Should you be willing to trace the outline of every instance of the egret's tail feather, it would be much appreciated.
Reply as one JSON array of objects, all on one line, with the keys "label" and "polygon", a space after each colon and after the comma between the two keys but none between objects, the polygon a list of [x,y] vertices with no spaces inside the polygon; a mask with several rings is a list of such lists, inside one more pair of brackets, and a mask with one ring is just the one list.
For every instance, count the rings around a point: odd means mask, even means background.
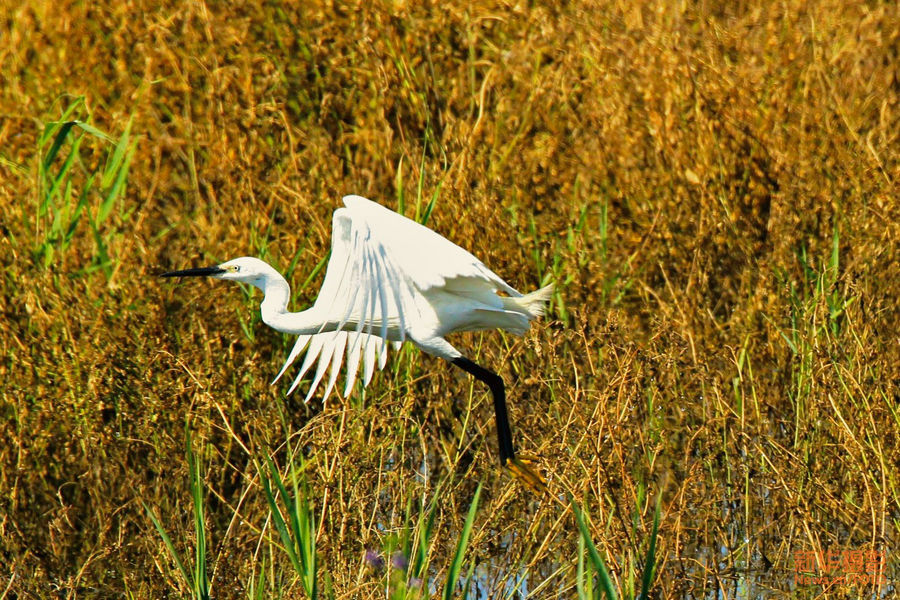
[{"label": "egret's tail feather", "polygon": [[513,304],[521,310],[523,310],[534,318],[543,316],[546,312],[546,303],[550,301],[554,290],[554,284],[551,284],[517,298],[504,298],[505,303],[509,303]]}]

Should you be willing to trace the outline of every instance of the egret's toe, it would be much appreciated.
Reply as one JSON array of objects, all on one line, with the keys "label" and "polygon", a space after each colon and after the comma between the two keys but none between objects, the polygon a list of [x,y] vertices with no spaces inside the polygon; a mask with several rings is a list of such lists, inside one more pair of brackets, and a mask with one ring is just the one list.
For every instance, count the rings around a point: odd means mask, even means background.
[{"label": "egret's toe", "polygon": [[545,479],[533,465],[537,462],[535,458],[521,456],[508,459],[505,466],[515,478],[528,488],[535,492],[544,493],[549,492]]}]

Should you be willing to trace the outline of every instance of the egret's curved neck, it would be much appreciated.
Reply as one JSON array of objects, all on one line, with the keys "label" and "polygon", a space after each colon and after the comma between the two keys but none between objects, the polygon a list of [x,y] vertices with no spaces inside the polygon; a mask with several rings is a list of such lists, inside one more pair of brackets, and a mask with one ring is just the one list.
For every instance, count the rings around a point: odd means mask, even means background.
[{"label": "egret's curved neck", "polygon": [[254,285],[263,291],[264,297],[260,307],[263,322],[277,331],[298,335],[320,333],[323,322],[316,316],[314,308],[300,312],[289,312],[287,306],[290,299],[290,285],[275,269],[257,281],[253,281]]}]

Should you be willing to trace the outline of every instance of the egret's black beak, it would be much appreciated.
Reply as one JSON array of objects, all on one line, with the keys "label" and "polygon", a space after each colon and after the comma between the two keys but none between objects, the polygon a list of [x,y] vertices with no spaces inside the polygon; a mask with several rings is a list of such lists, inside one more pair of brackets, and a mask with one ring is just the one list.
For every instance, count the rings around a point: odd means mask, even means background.
[{"label": "egret's black beak", "polygon": [[180,277],[203,276],[212,276],[224,273],[227,271],[217,266],[212,267],[207,267],[195,268],[177,271],[167,272],[160,275],[160,277]]}]

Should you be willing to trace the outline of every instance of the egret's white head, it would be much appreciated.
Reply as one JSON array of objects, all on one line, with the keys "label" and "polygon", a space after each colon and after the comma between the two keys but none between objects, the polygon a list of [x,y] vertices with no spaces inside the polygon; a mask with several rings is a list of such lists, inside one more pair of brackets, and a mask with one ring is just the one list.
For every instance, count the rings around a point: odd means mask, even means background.
[{"label": "egret's white head", "polygon": [[237,281],[253,285],[264,290],[266,282],[273,278],[282,279],[275,269],[265,262],[257,258],[251,257],[241,257],[210,267],[195,268],[164,273],[160,277],[174,277],[207,276],[219,279]]}]

